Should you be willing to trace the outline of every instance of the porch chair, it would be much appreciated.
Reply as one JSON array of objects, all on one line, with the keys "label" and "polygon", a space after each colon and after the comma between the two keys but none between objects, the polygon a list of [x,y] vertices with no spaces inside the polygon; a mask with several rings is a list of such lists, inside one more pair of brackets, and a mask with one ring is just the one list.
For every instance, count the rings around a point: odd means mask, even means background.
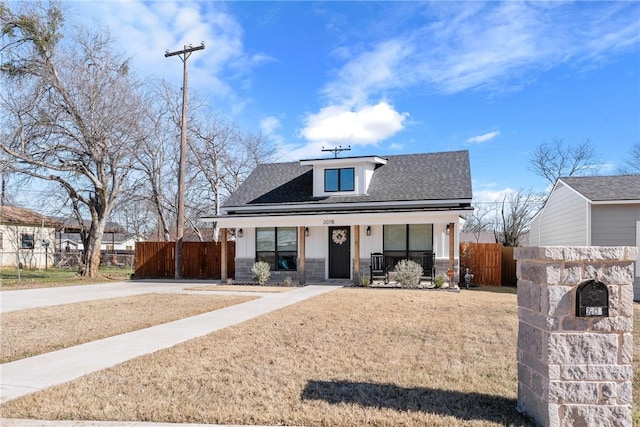
[{"label": "porch chair", "polygon": [[375,277],[384,279],[384,284],[389,284],[389,267],[385,265],[385,259],[384,254],[380,253],[371,253],[370,274],[370,283],[372,284]]},{"label": "porch chair", "polygon": [[421,259],[421,265],[423,269],[423,274],[421,279],[427,279],[433,281],[435,274],[435,253],[432,251],[422,252]]}]

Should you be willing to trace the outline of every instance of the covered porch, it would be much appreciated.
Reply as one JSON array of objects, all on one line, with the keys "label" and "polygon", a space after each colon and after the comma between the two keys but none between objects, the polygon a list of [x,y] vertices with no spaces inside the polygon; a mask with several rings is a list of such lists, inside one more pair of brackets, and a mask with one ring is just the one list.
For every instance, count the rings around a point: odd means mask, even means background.
[{"label": "covered porch", "polygon": [[[362,278],[370,276],[371,254],[383,254],[385,266],[391,271],[397,262],[403,259],[411,259],[423,265],[425,257],[432,257],[436,275],[450,276],[452,285],[457,283],[459,274],[458,233],[462,220],[459,212],[449,210],[441,212],[410,212],[362,213],[356,214],[342,213],[315,215],[272,215],[222,216],[208,219],[217,222],[221,230],[221,239],[226,240],[229,229],[233,229],[236,241],[236,253],[235,257],[236,281],[252,281],[251,268],[257,260],[270,263],[272,280],[281,282],[288,278],[299,284],[330,282],[348,282],[358,286]],[[223,250],[221,264],[225,267],[228,254]],[[227,280],[227,272],[222,270],[222,279]],[[432,272],[425,272],[425,276],[432,276]]]}]

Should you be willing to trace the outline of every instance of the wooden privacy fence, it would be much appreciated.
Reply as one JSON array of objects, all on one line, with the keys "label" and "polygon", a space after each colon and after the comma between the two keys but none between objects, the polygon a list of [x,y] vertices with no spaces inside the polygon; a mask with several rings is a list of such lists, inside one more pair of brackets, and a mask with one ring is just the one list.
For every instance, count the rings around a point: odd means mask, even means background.
[{"label": "wooden privacy fence", "polygon": [[516,271],[516,264],[513,258],[513,248],[509,247],[504,247],[500,244],[496,243],[480,243],[464,242],[460,244],[460,277],[462,282],[467,267],[474,276],[473,283],[481,285],[489,285],[498,286],[507,285],[514,286],[517,284]]},{"label": "wooden privacy fence", "polygon": [[[136,278],[175,278],[175,242],[136,242],[136,255],[135,274]],[[183,272],[182,277],[186,279],[221,279],[221,242],[183,242]],[[227,242],[227,277],[232,279],[235,275],[235,242]]]}]

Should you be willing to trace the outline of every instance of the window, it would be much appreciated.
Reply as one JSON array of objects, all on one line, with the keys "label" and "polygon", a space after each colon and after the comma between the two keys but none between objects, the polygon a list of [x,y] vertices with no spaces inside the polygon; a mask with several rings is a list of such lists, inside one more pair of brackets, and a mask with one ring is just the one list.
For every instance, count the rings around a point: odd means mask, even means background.
[{"label": "window", "polygon": [[297,270],[297,227],[279,227],[277,228],[271,227],[269,228],[257,228],[256,237],[256,261],[263,261],[269,263],[273,271],[280,270]]},{"label": "window", "polygon": [[325,169],[325,192],[350,191],[354,191],[355,187],[354,182],[354,168],[343,168],[339,169]]},{"label": "window", "polygon": [[23,233],[22,235],[21,233],[21,248],[24,249],[33,249],[34,247],[34,235],[32,234]]},{"label": "window", "polygon": [[401,259],[410,259],[422,265],[423,254],[433,252],[433,224],[402,224],[400,225],[385,225],[383,229],[383,250],[385,257],[385,264],[393,268]]}]

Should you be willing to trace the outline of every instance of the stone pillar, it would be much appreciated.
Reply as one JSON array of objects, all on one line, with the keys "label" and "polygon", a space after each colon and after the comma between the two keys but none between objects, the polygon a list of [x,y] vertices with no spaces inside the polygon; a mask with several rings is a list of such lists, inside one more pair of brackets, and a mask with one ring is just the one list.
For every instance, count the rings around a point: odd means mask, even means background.
[{"label": "stone pillar", "polygon": [[[632,426],[632,366],[633,352],[632,339],[633,317],[633,266],[638,249],[629,247],[526,247],[515,249],[515,257],[518,261],[518,308],[519,324],[517,353],[518,375],[518,409],[543,426]],[[609,300],[609,317],[576,317],[576,290],[579,284],[592,278],[607,285]]]}]

